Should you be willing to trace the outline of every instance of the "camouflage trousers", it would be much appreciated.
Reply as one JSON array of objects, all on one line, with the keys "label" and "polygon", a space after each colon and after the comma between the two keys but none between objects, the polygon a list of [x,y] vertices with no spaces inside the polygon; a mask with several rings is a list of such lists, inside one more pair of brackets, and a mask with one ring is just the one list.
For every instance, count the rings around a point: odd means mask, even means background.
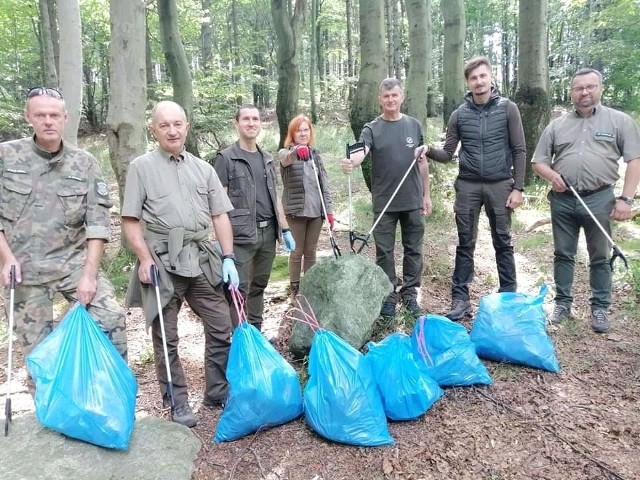
[{"label": "camouflage trousers", "polygon": [[[53,306],[53,300],[56,293],[60,293],[69,302],[74,304],[77,300],[76,289],[83,270],[78,269],[66,277],[49,283],[38,285],[17,285],[14,294],[14,338],[22,349],[25,357],[54,329]],[[98,323],[102,330],[106,334],[122,357],[127,361],[127,342],[124,310],[116,300],[113,286],[101,271],[98,276],[96,293],[91,303],[87,307],[88,312]],[[5,288],[5,307],[8,319],[9,305],[9,289]],[[29,381],[29,389],[33,392],[33,384]]]}]

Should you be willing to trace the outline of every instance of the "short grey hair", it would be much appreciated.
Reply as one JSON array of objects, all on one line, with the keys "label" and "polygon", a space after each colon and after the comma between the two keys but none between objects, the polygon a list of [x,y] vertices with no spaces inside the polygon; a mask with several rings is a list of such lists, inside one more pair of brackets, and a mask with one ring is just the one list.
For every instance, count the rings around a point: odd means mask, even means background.
[{"label": "short grey hair", "polygon": [[400,88],[402,91],[402,86],[400,81],[396,78],[386,78],[380,83],[379,88],[379,92],[380,94],[384,92],[392,89],[396,87]]},{"label": "short grey hair", "polygon": [[599,83],[602,87],[603,83],[603,77],[601,72],[595,69],[591,68],[582,68],[577,71],[574,74],[571,78],[571,80],[570,84],[572,85],[575,78],[579,76],[582,76],[590,74],[596,74],[598,78],[599,82]]},{"label": "short grey hair", "polygon": [[182,115],[186,123],[187,119],[187,115],[183,107],[177,103],[173,101],[166,100],[158,102],[152,109],[151,112],[151,123],[155,123],[156,119],[156,115],[159,109],[165,107],[171,106],[176,107],[180,110]]}]

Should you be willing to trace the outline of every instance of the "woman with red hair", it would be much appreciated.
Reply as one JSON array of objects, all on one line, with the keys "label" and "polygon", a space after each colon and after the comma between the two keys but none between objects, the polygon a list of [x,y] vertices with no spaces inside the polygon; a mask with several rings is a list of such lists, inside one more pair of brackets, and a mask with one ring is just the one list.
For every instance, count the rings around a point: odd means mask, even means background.
[{"label": "woman with red hair", "polygon": [[334,221],[331,195],[329,191],[327,173],[318,151],[313,147],[314,139],[314,131],[309,118],[303,115],[298,115],[289,123],[287,136],[284,143],[286,148],[280,150],[279,155],[281,166],[281,173],[284,187],[282,201],[287,220],[295,241],[296,249],[290,253],[289,262],[290,287],[293,297],[298,293],[301,271],[306,271],[316,263],[316,249],[324,218],[322,203],[324,201],[329,226],[333,231]]}]

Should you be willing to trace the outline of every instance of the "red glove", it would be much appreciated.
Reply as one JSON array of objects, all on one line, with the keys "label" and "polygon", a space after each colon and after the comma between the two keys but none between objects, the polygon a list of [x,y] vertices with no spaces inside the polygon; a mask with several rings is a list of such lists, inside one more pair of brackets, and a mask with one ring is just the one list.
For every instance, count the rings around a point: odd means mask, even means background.
[{"label": "red glove", "polygon": [[331,230],[333,231],[334,230],[335,220],[334,216],[332,213],[328,213],[327,215],[327,219],[329,223],[330,229]]},{"label": "red glove", "polygon": [[308,146],[304,145],[298,145],[296,148],[297,157],[301,160],[306,161],[309,159],[310,155],[310,150]]}]

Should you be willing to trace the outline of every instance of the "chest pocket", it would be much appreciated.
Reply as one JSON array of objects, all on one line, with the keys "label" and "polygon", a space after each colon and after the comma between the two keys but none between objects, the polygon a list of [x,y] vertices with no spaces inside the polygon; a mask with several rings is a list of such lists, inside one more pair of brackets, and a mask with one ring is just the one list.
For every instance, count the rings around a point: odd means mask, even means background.
[{"label": "chest pocket", "polygon": [[25,174],[10,174],[5,172],[2,179],[2,193],[0,201],[0,216],[5,219],[12,221],[17,221],[20,217],[26,205],[32,190],[31,180],[29,176]]},{"label": "chest pocket", "polygon": [[71,226],[75,226],[84,222],[86,211],[86,199],[88,191],[88,184],[79,182],[76,184],[66,184],[60,187],[57,192],[58,197],[63,206],[64,214],[65,224]]},{"label": "chest pocket", "polygon": [[234,168],[229,173],[228,196],[235,208],[248,208],[248,202],[247,198],[254,189],[252,185],[250,174],[245,168]]}]

